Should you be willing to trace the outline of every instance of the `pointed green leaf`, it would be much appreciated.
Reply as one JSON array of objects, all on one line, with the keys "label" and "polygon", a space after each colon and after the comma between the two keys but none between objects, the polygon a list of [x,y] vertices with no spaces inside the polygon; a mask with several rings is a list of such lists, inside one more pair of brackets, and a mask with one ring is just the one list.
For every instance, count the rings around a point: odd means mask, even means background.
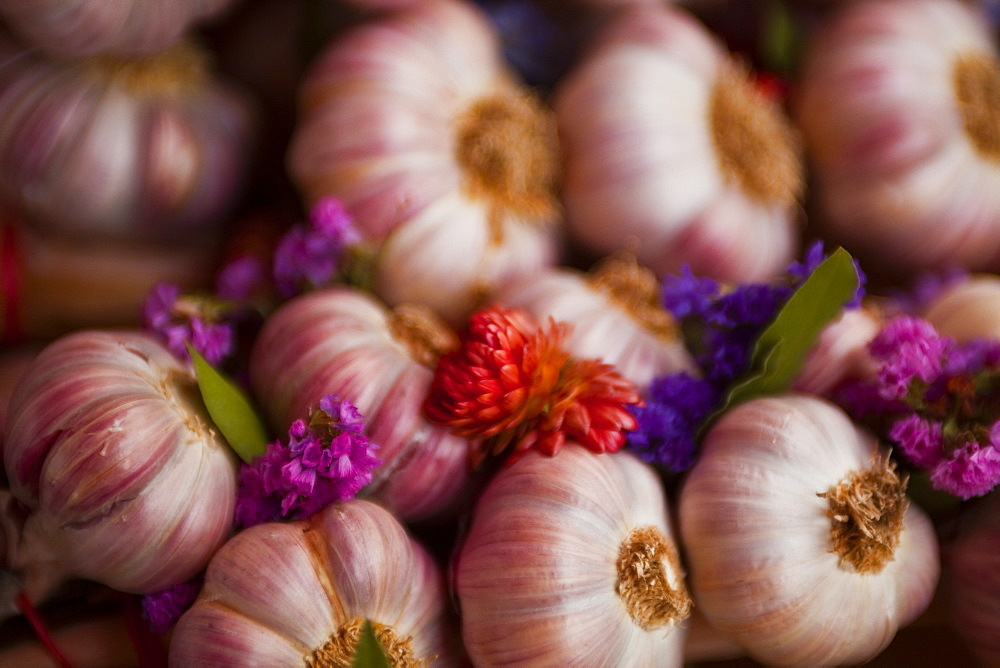
[{"label": "pointed green leaf", "polygon": [[754,397],[779,393],[786,390],[800,371],[806,356],[813,348],[823,328],[839,316],[845,304],[853,298],[858,288],[859,280],[857,270],[849,253],[840,247],[820,264],[792,295],[769,326],[760,335],[752,353],[750,370],[744,378],[732,386],[721,410]]},{"label": "pointed green leaf", "polygon": [[211,419],[229,444],[244,462],[249,463],[256,457],[264,453],[267,443],[266,430],[247,397],[242,390],[211,366],[191,345],[186,345],[193,364],[200,392]]},{"label": "pointed green leaf", "polygon": [[371,622],[366,619],[363,625],[358,645],[352,663],[352,668],[390,668],[390,664],[386,655],[374,632]]},{"label": "pointed green leaf", "polygon": [[759,34],[759,46],[761,58],[766,68],[775,73],[790,74],[798,61],[798,55],[800,40],[796,24],[784,3],[779,0],[772,0],[767,4],[763,20],[763,25]]}]

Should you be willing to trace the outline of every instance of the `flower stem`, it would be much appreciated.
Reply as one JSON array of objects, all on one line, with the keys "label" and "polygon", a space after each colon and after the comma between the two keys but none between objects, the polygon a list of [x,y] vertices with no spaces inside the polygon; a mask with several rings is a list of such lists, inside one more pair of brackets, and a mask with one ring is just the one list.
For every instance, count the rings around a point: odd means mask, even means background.
[{"label": "flower stem", "polygon": [[44,622],[24,592],[20,592],[16,598],[16,604],[31,626],[36,636],[56,663],[63,668],[72,668],[72,664],[66,658],[58,648]]}]

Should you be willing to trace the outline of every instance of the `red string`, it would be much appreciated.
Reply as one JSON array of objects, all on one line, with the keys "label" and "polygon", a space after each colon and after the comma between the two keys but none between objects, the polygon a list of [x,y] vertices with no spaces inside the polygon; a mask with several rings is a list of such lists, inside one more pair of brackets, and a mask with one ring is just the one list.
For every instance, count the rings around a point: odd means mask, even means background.
[{"label": "red string", "polygon": [[167,659],[163,641],[150,630],[142,615],[140,599],[134,595],[122,594],[122,603],[124,610],[124,620],[129,637],[137,656],[141,668],[167,668]]},{"label": "red string", "polygon": [[0,331],[0,341],[15,342],[19,340],[22,334],[19,321],[21,277],[21,262],[16,231],[13,224],[0,220],[0,304],[2,308],[3,327]]},{"label": "red string", "polygon": [[34,631],[37,638],[43,645],[53,659],[63,668],[72,668],[72,664],[68,661],[55,644],[43,621],[23,591],[16,596],[16,602],[17,606],[29,623]]}]

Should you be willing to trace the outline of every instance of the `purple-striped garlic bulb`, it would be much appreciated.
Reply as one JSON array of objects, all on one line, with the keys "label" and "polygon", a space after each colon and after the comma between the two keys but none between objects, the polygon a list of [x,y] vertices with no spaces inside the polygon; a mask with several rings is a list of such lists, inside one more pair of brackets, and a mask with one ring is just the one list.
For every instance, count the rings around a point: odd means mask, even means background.
[{"label": "purple-striped garlic bulb", "polygon": [[21,575],[28,598],[38,598],[64,579],[80,576],[126,592],[146,593],[172,586],[197,574],[232,531],[236,495],[238,459],[215,429],[202,403],[192,370],[151,337],[132,331],[84,331],[67,335],[46,346],[31,363],[11,398],[3,457],[12,492],[28,514],[5,568]]},{"label": "purple-striped garlic bulb", "polygon": [[78,240],[43,234],[31,227],[0,220],[0,340],[48,340],[83,328],[138,327],[141,308],[151,289],[159,282],[168,281],[192,289],[210,284],[211,271],[218,260],[218,244],[195,238],[182,245]]},{"label": "purple-striped garlic bulb", "polygon": [[596,455],[574,442],[569,444],[551,459],[533,451],[495,475],[478,501],[453,570],[466,649],[475,666],[682,666],[684,623],[692,607],[670,526],[664,492],[656,472],[628,452]]},{"label": "purple-striped garlic bulb", "polygon": [[505,66],[498,36],[484,14],[466,0],[427,0],[395,13],[381,14],[338,37],[317,59],[301,85],[300,121],[291,142],[288,163],[294,181],[310,206],[323,196],[334,196],[345,204],[366,242],[375,248],[374,289],[391,306],[407,302],[427,304],[457,328],[498,284],[555,262],[560,211],[556,192],[560,159],[553,115]]},{"label": "purple-striped garlic bulb", "polygon": [[962,511],[955,534],[943,546],[943,576],[945,580],[952,625],[984,667],[1000,665],[1000,493],[992,493]]},{"label": "purple-striped garlic bulb", "polygon": [[343,286],[297,296],[269,315],[251,351],[250,374],[254,392],[275,430],[281,432],[316,405],[324,395],[332,394],[355,405],[365,418],[365,435],[379,447],[378,456],[382,464],[374,469],[372,481],[362,493],[378,499],[407,521],[450,511],[469,490],[472,477],[468,469],[469,441],[431,423],[424,417],[422,405],[429,390],[439,355],[457,345],[457,335],[425,307],[401,305],[392,310],[367,293]]},{"label": "purple-striped garlic bulb", "polygon": [[958,0],[874,0],[848,4],[832,15],[812,41],[804,58],[793,105],[815,175],[816,219],[824,234],[839,241],[864,261],[902,273],[959,266],[971,269],[1000,269],[1000,107],[994,102],[1000,91],[1000,61],[989,21],[975,4]]},{"label": "purple-striped garlic bulb", "polygon": [[0,0],[0,15],[11,29],[27,43],[62,57],[77,58],[106,53],[125,55],[151,54],[165,49],[175,43],[189,27],[217,16],[233,4],[234,0],[130,0],[126,1],[60,0]]},{"label": "purple-striped garlic bulb", "polygon": [[931,323],[940,335],[951,337],[961,342],[979,338],[1000,339],[1000,276],[992,274],[974,274],[949,284],[928,303],[920,316]]},{"label": "purple-striped garlic bulb", "polygon": [[802,368],[790,387],[797,392],[819,396],[828,396],[847,380],[875,377],[878,365],[866,346],[880,332],[884,318],[875,306],[860,308],[845,309],[838,318],[824,327],[812,350],[805,357]]},{"label": "purple-striped garlic bulb", "polygon": [[613,366],[643,392],[656,376],[680,372],[697,373],[693,359],[684,346],[676,321],[663,307],[659,281],[651,271],[625,256],[606,259],[586,274],[569,268],[547,268],[519,278],[496,290],[495,299],[507,305],[524,309],[541,323],[549,317],[570,327],[566,342],[567,351],[580,360],[597,358]]},{"label": "purple-striped garlic bulb", "polygon": [[380,505],[357,499],[330,505],[303,521],[257,525],[237,534],[210,561],[201,595],[177,623],[170,641],[169,666],[350,666],[364,620],[369,620],[393,666],[459,665],[443,576],[427,551],[409,536],[398,520]]},{"label": "purple-striped garlic bulb", "polygon": [[929,518],[905,497],[906,477],[898,473],[886,454],[879,452],[874,437],[855,426],[843,410],[819,398],[795,394],[751,400],[727,411],[704,437],[699,457],[682,486],[679,499],[680,532],[695,603],[710,624],[726,638],[740,644],[755,660],[774,665],[838,665],[863,663],[884,650],[899,629],[914,620],[929,604],[939,577],[938,541]]},{"label": "purple-striped garlic bulb", "polygon": [[553,100],[564,154],[564,197],[570,234],[588,248],[605,256],[627,248],[658,274],[675,273],[687,263],[695,274],[730,281],[766,279],[788,266],[798,247],[797,201],[803,188],[803,170],[795,133],[775,105],[768,101],[716,38],[685,10],[665,5],[636,5],[620,13],[603,26],[585,54],[562,81]]},{"label": "purple-striped garlic bulb", "polygon": [[212,77],[203,52],[191,43],[180,43],[163,52],[139,57],[97,56],[80,61],[61,61],[41,56],[0,37],[0,145],[0,195],[18,217],[50,234],[87,239],[108,238],[183,243],[191,239],[215,238],[239,191],[249,156],[253,121],[249,102],[242,94]]}]

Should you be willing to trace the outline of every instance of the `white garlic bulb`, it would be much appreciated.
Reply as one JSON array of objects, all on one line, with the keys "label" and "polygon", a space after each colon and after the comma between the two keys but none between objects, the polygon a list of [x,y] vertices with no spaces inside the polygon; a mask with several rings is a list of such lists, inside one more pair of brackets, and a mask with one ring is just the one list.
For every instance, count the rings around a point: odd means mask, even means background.
[{"label": "white garlic bulb", "polygon": [[579,359],[597,358],[613,366],[643,392],[655,377],[671,373],[687,372],[696,375],[696,365],[685,347],[676,322],[662,306],[661,287],[652,272],[625,258],[609,258],[587,274],[567,268],[548,268],[516,279],[498,289],[494,296],[497,301],[524,309],[541,323],[549,317],[570,327],[566,342],[567,351]]},{"label": "white garlic bulb", "polygon": [[212,558],[199,599],[179,620],[171,636],[169,659],[170,666],[350,666],[364,621],[369,619],[393,666],[459,665],[452,641],[455,630],[450,628],[443,576],[429,554],[408,535],[400,523],[381,506],[361,500],[332,504],[304,521],[256,525],[236,535]]},{"label": "white garlic bulb", "polygon": [[836,239],[869,265],[905,272],[960,266],[972,269],[1000,268],[1000,112],[994,101],[1000,88],[1000,64],[989,21],[975,4],[956,0],[878,0],[846,4],[830,17],[809,45],[798,80],[794,109],[815,174],[816,221],[828,238]]},{"label": "white garlic bulb", "polygon": [[214,551],[229,537],[233,525],[238,462],[235,454],[214,428],[201,401],[192,370],[151,337],[137,332],[84,331],[64,336],[45,347],[32,362],[10,400],[3,458],[11,489],[28,514],[6,567],[23,577],[29,598],[36,599],[67,577],[92,579],[118,590],[141,593],[159,590],[186,580],[202,569]]},{"label": "white garlic bulb", "polygon": [[391,310],[370,295],[348,287],[336,287],[295,297],[268,317],[254,344],[249,369],[254,392],[276,431],[282,434],[293,421],[307,415],[325,394],[333,394],[354,404],[365,418],[365,435],[380,448],[376,454],[383,464],[373,470],[373,480],[362,493],[375,497],[405,519],[425,518],[449,510],[470,491],[472,477],[468,468],[469,443],[445,428],[432,425],[423,415],[423,403],[431,384],[438,355],[458,343],[454,333],[424,308],[403,305]]},{"label": "white garlic bulb", "polygon": [[866,306],[862,308],[845,309],[838,318],[823,328],[813,348],[805,357],[801,370],[793,381],[791,388],[798,392],[820,396],[827,396],[845,381],[863,378],[873,378],[877,371],[878,364],[866,347],[879,332],[883,324],[883,316],[875,306]]},{"label": "white garlic bulb", "polygon": [[946,286],[942,292],[934,297],[921,313],[921,317],[931,323],[939,334],[963,341],[978,338],[1000,339],[1000,276],[989,274],[974,274]]},{"label": "white garlic bulb", "polygon": [[606,22],[583,57],[558,86],[554,102],[564,154],[564,196],[570,233],[590,249],[604,255],[624,249],[635,250],[641,262],[659,274],[673,273],[688,263],[695,274],[736,282],[768,278],[787,267],[798,247],[797,202],[803,184],[802,165],[794,132],[775,106],[755,90],[748,77],[709,31],[686,11],[666,5],[634,5]]},{"label": "white garlic bulb", "polygon": [[652,469],[627,452],[595,455],[576,443],[569,443],[553,458],[532,452],[497,473],[477,502],[468,532],[453,565],[454,585],[459,601],[465,647],[476,666],[681,666],[684,630],[680,625],[690,614],[690,602],[668,518],[668,510],[661,483]]},{"label": "white garlic bulb", "polygon": [[177,40],[189,26],[214,17],[233,4],[234,0],[129,0],[125,2],[82,0],[0,0],[0,15],[17,34],[28,42],[60,56],[81,57],[105,53],[125,55],[150,54],[167,48]]},{"label": "white garlic bulb", "polygon": [[836,665],[864,663],[888,645],[898,629],[912,621],[928,606],[936,586],[939,570],[937,538],[929,520],[921,510],[906,502],[905,481],[877,448],[874,437],[858,429],[838,407],[806,394],[755,399],[728,410],[706,434],[699,457],[682,487],[679,500],[680,531],[696,605],[718,632],[741,645],[756,660],[779,665]]},{"label": "white garlic bulb", "polygon": [[458,327],[492,290],[517,275],[554,263],[560,214],[557,199],[558,156],[555,125],[550,113],[526,88],[516,83],[502,56],[498,37],[485,16],[467,0],[429,0],[395,13],[380,15],[339,37],[318,57],[301,87],[301,120],[292,139],[288,159],[290,174],[310,206],[323,196],[334,196],[345,204],[365,240],[378,249],[374,281],[376,291],[390,306],[405,302],[424,303]]},{"label": "white garlic bulb", "polygon": [[182,244],[193,238],[203,240],[216,238],[240,187],[249,155],[253,121],[249,102],[241,93],[211,78],[204,55],[195,45],[183,43],[151,56],[128,58],[97,56],[81,61],[64,62],[39,56],[0,36],[0,120],[0,193],[6,206],[25,222],[50,234],[93,241],[98,238],[140,240]]}]

